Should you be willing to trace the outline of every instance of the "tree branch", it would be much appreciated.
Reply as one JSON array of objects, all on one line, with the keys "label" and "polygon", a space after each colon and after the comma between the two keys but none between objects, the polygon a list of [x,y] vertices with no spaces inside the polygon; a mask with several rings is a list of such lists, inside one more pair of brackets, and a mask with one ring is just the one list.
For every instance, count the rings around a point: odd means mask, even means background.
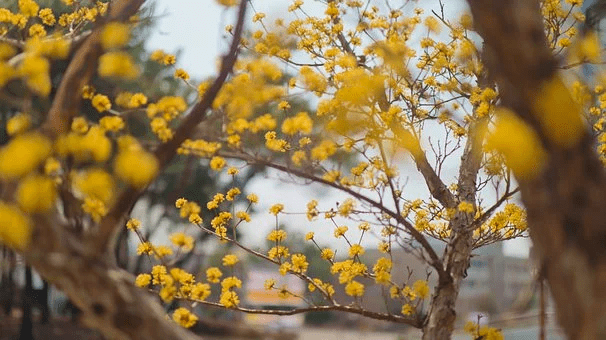
[{"label": "tree branch", "polygon": [[[171,161],[180,145],[191,136],[197,126],[209,116],[205,113],[211,108],[213,102],[232,70],[237,58],[241,37],[243,30],[247,4],[247,0],[241,0],[239,7],[237,23],[234,34],[228,53],[223,57],[220,72],[218,76],[199,102],[193,107],[181,123],[177,129],[172,140],[159,146],[154,153],[160,164],[160,169],[162,169]],[[119,198],[118,202],[101,222],[99,226],[99,231],[94,237],[93,244],[96,252],[104,252],[107,248],[115,231],[121,224],[125,218],[125,214],[141,195],[144,191],[131,188],[122,193]]]},{"label": "tree branch", "polygon": [[[45,122],[42,126],[42,130],[50,136],[56,136],[64,133],[68,131],[72,117],[78,113],[81,104],[82,98],[80,94],[83,87],[88,84],[97,67],[99,57],[103,52],[100,43],[100,37],[104,24],[99,24],[94,28],[92,32],[77,49],[63,77],[53,101]],[[109,15],[103,22],[114,21],[123,21],[134,15],[145,0],[122,0],[112,2],[109,7]]]}]

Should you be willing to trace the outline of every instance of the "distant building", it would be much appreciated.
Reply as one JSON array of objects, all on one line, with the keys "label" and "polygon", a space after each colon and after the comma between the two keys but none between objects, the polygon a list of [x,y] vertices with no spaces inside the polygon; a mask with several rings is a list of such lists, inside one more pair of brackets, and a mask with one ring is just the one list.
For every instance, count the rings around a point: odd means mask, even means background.
[{"label": "distant building", "polygon": [[[474,250],[467,276],[462,282],[456,306],[457,314],[460,320],[465,320],[467,316],[479,312],[495,315],[508,311],[513,308],[522,295],[531,295],[535,282],[535,268],[531,259],[506,256],[503,252],[503,243],[497,243]],[[438,277],[432,269],[415,256],[400,249],[393,249],[392,254],[393,263],[392,280],[400,285],[406,282],[411,284],[420,279],[426,279],[429,272],[429,280],[431,289],[435,286]],[[366,285],[366,292],[362,301],[363,306],[371,311],[384,312],[388,309],[393,313],[399,313],[402,305],[389,298],[388,287],[374,284],[369,280],[359,280]],[[373,262],[380,257],[385,255],[376,250],[368,249],[362,258],[371,268]],[[444,243],[432,241],[434,247],[440,256],[444,248]],[[349,300],[337,283],[338,300]]]}]

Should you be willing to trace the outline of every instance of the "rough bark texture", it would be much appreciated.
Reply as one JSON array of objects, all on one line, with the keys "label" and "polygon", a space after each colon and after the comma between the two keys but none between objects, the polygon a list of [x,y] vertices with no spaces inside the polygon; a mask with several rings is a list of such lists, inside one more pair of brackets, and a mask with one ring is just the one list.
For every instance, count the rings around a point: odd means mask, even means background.
[{"label": "rough bark texture", "polygon": [[497,81],[504,104],[512,108],[522,118],[532,125],[542,139],[549,158],[548,164],[540,175],[532,180],[520,182],[521,193],[527,210],[531,237],[536,248],[556,304],[559,323],[571,339],[606,339],[606,211],[604,207],[606,196],[606,176],[594,150],[594,142],[588,132],[575,144],[565,149],[552,144],[536,122],[541,112],[534,112],[532,102],[542,82],[557,75],[557,63],[547,45],[537,0],[469,0],[478,33],[483,37],[491,56],[487,66]]},{"label": "rough bark texture", "polygon": [[[456,319],[455,305],[457,300],[461,282],[465,278],[473,246],[473,229],[469,227],[473,225],[474,218],[473,214],[458,212],[450,223],[452,236],[445,250],[444,263],[446,275],[440,277],[432,299],[427,319],[423,329],[423,339],[450,339]],[[461,161],[459,172],[457,202],[465,201],[475,204],[477,189],[476,182],[481,163],[481,154],[479,150],[480,144],[475,142],[476,138],[472,135],[467,140]],[[472,128],[472,133],[476,132]]]}]

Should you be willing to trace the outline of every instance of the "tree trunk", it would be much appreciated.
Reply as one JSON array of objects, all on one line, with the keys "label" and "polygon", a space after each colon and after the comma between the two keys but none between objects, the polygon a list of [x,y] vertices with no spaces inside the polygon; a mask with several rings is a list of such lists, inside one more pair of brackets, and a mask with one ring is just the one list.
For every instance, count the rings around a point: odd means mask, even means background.
[{"label": "tree trunk", "polygon": [[34,293],[33,289],[32,270],[30,266],[26,266],[25,271],[25,286],[22,292],[21,300],[22,300],[22,316],[19,340],[33,340],[33,326],[32,313],[33,297]]},{"label": "tree trunk", "polygon": [[[512,109],[537,132],[548,155],[548,161],[539,175],[530,180],[520,181],[521,194],[527,210],[531,236],[555,302],[559,322],[571,340],[606,339],[606,208],[606,175],[595,151],[595,142],[587,130],[573,145],[562,146],[550,139],[549,132],[538,122],[547,113],[538,111],[534,103],[544,82],[554,81],[558,75],[557,62],[547,44],[538,0],[468,0],[477,30],[483,38],[491,57],[487,67],[497,80],[503,104]],[[556,100],[572,101],[571,97]]]}]

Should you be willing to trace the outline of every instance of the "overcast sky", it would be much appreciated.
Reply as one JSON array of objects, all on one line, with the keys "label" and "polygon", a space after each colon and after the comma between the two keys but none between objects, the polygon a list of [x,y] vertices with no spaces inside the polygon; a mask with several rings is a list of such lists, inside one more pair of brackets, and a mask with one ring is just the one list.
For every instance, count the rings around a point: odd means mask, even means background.
[{"label": "overcast sky", "polygon": [[[175,52],[181,48],[182,52],[176,66],[186,69],[194,79],[201,79],[215,74],[218,57],[227,48],[229,41],[224,34],[224,26],[234,23],[235,10],[226,11],[213,0],[155,0],[157,4],[156,14],[161,16],[148,44],[149,49],[161,48],[168,52]],[[249,191],[258,193],[261,199],[260,211],[262,215],[253,218],[252,232],[244,232],[250,241],[259,244],[263,241],[264,236],[272,227],[271,218],[265,211],[272,203],[284,202],[288,211],[304,211],[306,203],[320,193],[328,204],[332,204],[343,196],[329,194],[325,192],[319,192],[317,187],[304,188],[300,186],[286,184],[277,180],[277,175],[272,175],[271,179],[258,179],[249,187]],[[302,217],[289,217],[288,224],[303,232],[312,230],[321,235],[325,234],[328,241],[333,242],[332,227],[326,223],[318,222],[310,224]],[[290,1],[254,0],[255,10],[265,12],[269,18],[285,13]],[[524,239],[506,242],[505,250],[508,255],[526,256],[528,252],[528,241]],[[409,180],[409,187],[424,187],[423,181],[415,171],[410,171],[412,175]],[[370,237],[370,244],[377,244]]]}]

